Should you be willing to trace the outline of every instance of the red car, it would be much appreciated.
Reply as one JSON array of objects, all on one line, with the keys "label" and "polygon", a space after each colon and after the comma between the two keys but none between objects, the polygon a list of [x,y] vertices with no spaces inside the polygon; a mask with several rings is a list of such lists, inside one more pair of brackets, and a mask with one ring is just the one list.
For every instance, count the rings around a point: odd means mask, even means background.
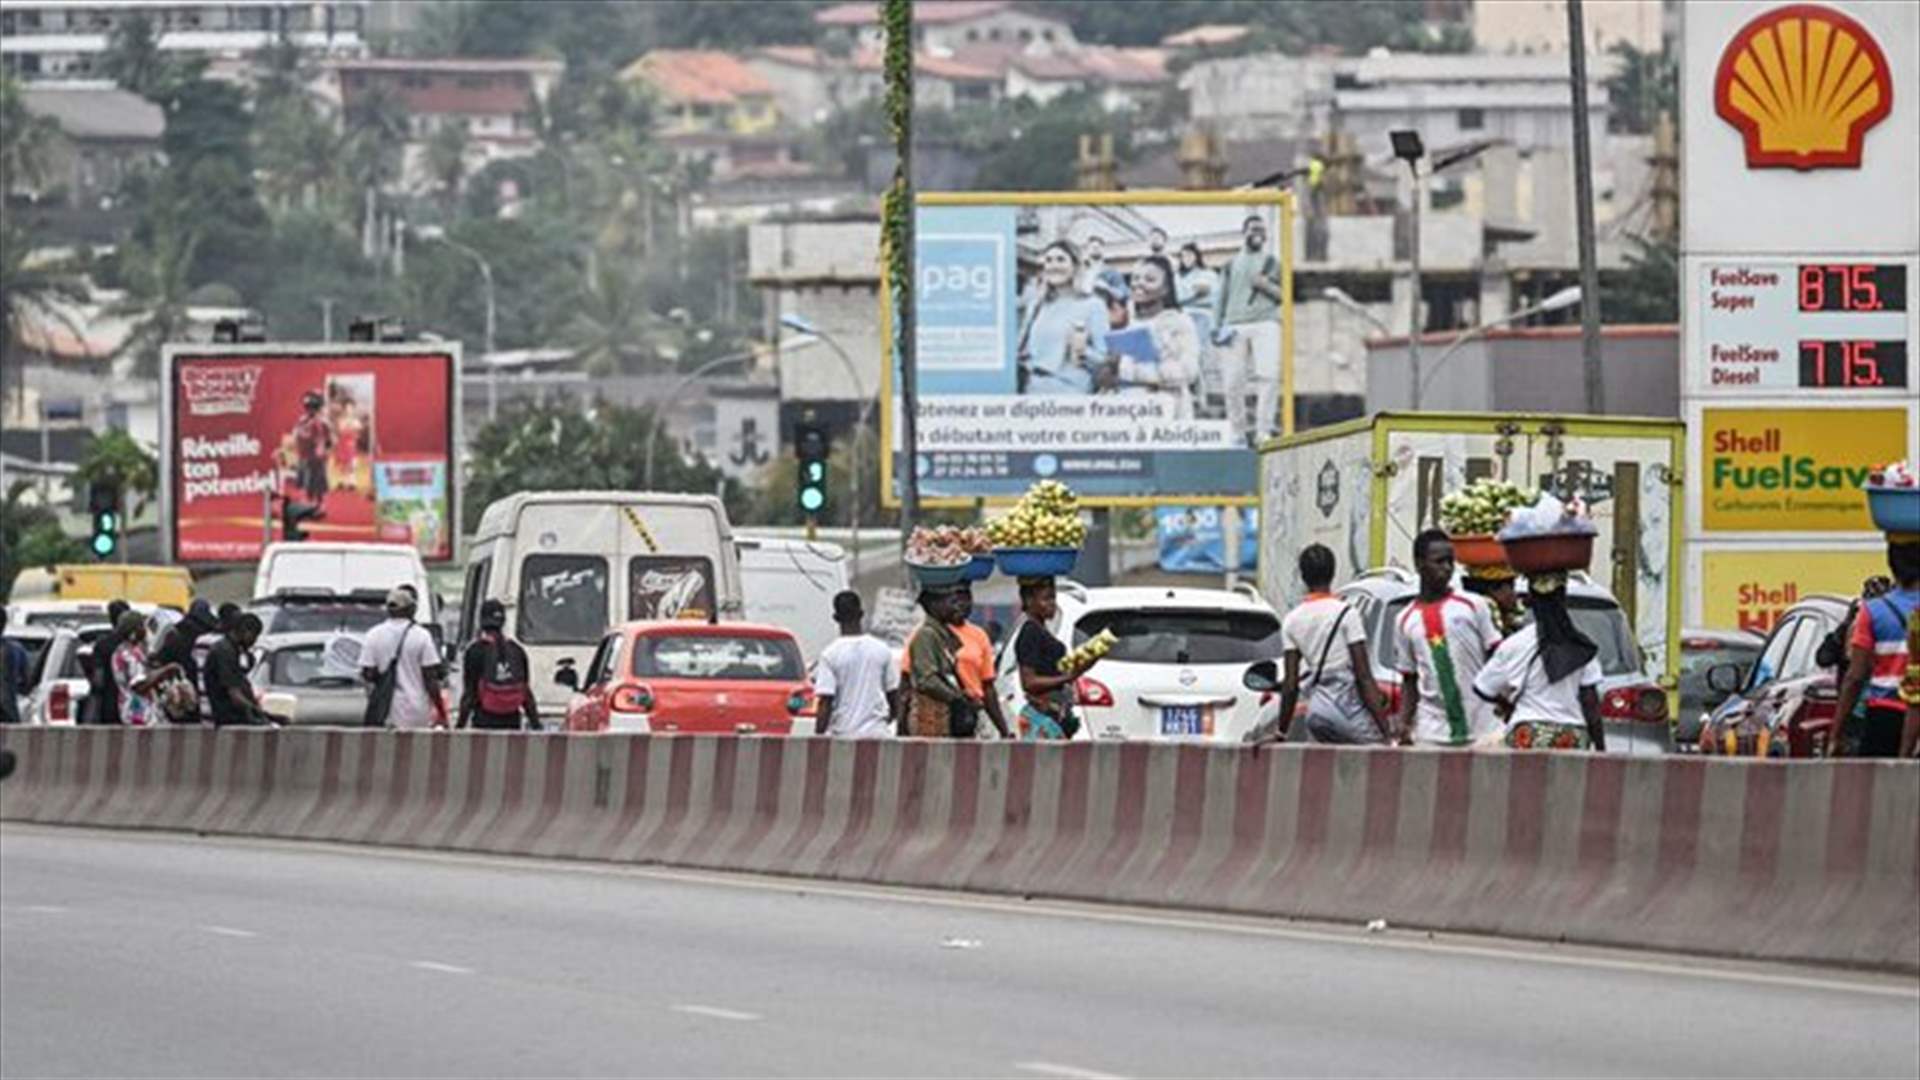
[{"label": "red car", "polygon": [[565,716],[569,732],[630,732],[786,735],[813,704],[805,666],[795,635],[781,627],[741,623],[707,624],[682,621],[635,622],[612,630],[600,643],[583,676],[564,660],[555,681],[576,690]]},{"label": "red car", "polygon": [[1815,658],[1822,640],[1844,620],[1850,601],[1838,596],[1814,594],[1787,610],[1768,637],[1757,660],[1747,671],[1732,663],[1709,669],[1705,677],[1710,688],[1730,694],[1703,723],[1698,747],[1702,753],[1731,756],[1794,757],[1824,756],[1835,725],[1838,691],[1835,671],[1820,667]]}]

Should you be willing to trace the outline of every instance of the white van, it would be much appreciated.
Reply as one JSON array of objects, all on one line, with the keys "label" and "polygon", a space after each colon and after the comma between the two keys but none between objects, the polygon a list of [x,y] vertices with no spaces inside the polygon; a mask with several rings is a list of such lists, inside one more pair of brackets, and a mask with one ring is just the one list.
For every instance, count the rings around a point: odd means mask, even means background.
[{"label": "white van", "polygon": [[721,500],[712,496],[635,492],[519,492],[488,505],[469,550],[458,637],[462,644],[476,636],[480,604],[493,598],[507,605],[507,632],[527,649],[533,690],[542,713],[559,719],[572,693],[553,679],[563,659],[583,666],[611,627],[629,621],[670,618],[728,621],[741,618],[743,587],[731,526]]},{"label": "white van", "polygon": [[809,665],[839,633],[831,611],[833,596],[850,587],[849,559],[844,549],[831,543],[789,539],[743,536],[737,540],[744,589],[746,621],[784,627],[794,634]]},{"label": "white van", "polygon": [[404,544],[300,541],[272,543],[265,548],[257,568],[253,595],[257,600],[287,593],[349,595],[354,593],[383,595],[398,584],[412,584],[421,598],[420,622],[431,622],[436,616],[437,603],[431,590],[425,564],[416,548]]}]

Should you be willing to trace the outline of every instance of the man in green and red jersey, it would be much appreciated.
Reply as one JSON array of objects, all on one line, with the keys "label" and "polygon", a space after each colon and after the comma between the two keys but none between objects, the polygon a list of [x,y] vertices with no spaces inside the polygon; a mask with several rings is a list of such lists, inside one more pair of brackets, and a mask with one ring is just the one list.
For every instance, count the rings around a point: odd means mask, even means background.
[{"label": "man in green and red jersey", "polygon": [[1502,724],[1492,705],[1471,693],[1471,685],[1500,639],[1490,603],[1480,596],[1453,591],[1454,551],[1446,532],[1429,528],[1414,540],[1413,557],[1420,584],[1419,595],[1395,620],[1392,636],[1395,663],[1402,676],[1401,707],[1396,734],[1400,740],[1418,745],[1465,746],[1502,732]]}]

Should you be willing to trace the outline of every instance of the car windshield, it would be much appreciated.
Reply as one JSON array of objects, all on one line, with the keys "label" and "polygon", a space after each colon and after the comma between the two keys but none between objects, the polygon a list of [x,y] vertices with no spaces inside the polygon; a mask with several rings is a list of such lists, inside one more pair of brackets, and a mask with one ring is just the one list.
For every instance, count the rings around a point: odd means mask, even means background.
[{"label": "car windshield", "polygon": [[26,615],[24,622],[27,626],[48,627],[56,629],[77,627],[102,622],[106,617],[106,608],[92,610],[32,612]]},{"label": "car windshield", "polygon": [[[1605,676],[1640,674],[1643,668],[1640,654],[1624,615],[1618,605],[1609,600],[1591,597],[1572,597],[1567,605],[1575,628],[1595,643],[1599,650],[1598,658]],[[1391,658],[1394,654],[1391,641],[1385,640],[1389,630],[1415,598],[1408,596],[1390,601],[1379,639],[1370,642],[1370,649],[1382,650],[1379,655]]]},{"label": "car windshield", "polygon": [[284,647],[276,650],[272,654],[270,681],[273,686],[311,688],[350,688],[359,685],[358,664],[361,642],[341,635],[328,641]]},{"label": "car windshield", "polygon": [[330,632],[365,633],[386,619],[384,607],[358,604],[282,604],[272,606],[261,612],[265,634],[319,633]]},{"label": "car windshield", "polygon": [[1280,620],[1265,612],[1229,612],[1198,610],[1159,610],[1115,609],[1089,612],[1076,621],[1073,636],[1076,647],[1105,629],[1119,639],[1106,659],[1126,662],[1160,664],[1237,664],[1272,658],[1280,654]]},{"label": "car windshield", "polygon": [[632,671],[636,676],[663,678],[763,680],[797,680],[803,677],[804,665],[796,643],[788,639],[751,636],[701,635],[670,635],[640,639],[634,654]]}]

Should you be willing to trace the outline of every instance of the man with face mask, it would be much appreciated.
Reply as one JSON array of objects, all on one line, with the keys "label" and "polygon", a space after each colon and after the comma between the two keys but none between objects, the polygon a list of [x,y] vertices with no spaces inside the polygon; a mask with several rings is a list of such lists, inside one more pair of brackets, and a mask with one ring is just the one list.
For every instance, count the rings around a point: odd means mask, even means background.
[{"label": "man with face mask", "polygon": [[1268,248],[1268,230],[1265,214],[1249,214],[1242,224],[1243,247],[1222,267],[1221,284],[1215,303],[1216,340],[1229,345],[1231,361],[1227,364],[1229,416],[1243,436],[1255,441],[1278,424],[1279,355],[1280,351],[1279,307],[1281,298],[1279,262]]}]

